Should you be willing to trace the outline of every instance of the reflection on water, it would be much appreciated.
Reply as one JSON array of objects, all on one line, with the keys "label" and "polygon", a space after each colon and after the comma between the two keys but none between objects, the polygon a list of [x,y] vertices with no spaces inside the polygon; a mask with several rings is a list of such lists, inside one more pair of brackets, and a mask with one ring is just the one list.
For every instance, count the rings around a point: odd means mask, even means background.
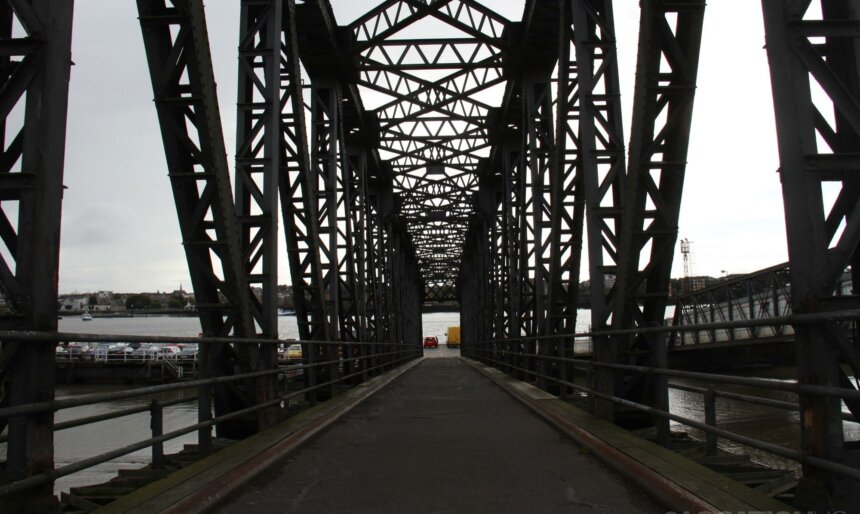
[{"label": "reflection on water", "polygon": [[[142,412],[80,427],[76,427],[56,432],[54,436],[55,466],[60,467],[146,439],[151,437],[149,412]],[[123,456],[81,472],[56,480],[55,492],[67,491],[72,487],[103,482],[113,477],[118,469],[141,468],[150,462],[151,450],[147,448]],[[146,404],[155,399],[165,402],[183,398],[193,398],[195,394],[194,388],[143,397],[113,401],[61,410],[54,415],[55,423],[97,415]],[[163,425],[165,433],[196,423],[197,404],[193,401],[163,408]],[[57,398],[64,398],[89,394],[111,392],[128,389],[124,386],[108,385],[66,386],[57,386]],[[183,445],[196,442],[196,435],[192,433],[164,443],[165,453],[173,453],[182,449]],[[0,444],[0,459],[6,459],[6,444]]]},{"label": "reflection on water", "polygon": [[[94,424],[62,431],[55,433],[55,460],[58,467],[74,462],[83,458],[138,442],[151,437],[149,412],[144,412]],[[150,463],[151,449],[147,448],[131,453],[89,470],[59,479],[54,490],[64,491],[71,487],[102,482],[114,476],[117,469],[140,468]],[[129,399],[59,411],[54,418],[56,422],[109,412],[148,403],[154,398],[163,402],[184,398],[193,398],[197,392],[193,389],[186,389],[141,398]],[[165,433],[196,423],[197,403],[193,401],[163,408],[163,429]],[[58,386],[58,395],[77,395],[117,390],[117,386]],[[164,453],[174,453],[182,449],[183,445],[196,443],[196,434],[192,433],[164,443]]]},{"label": "reflection on water", "polygon": [[[717,426],[722,429],[794,450],[800,450],[800,417],[797,411],[759,405],[718,396],[716,402]],[[704,405],[702,394],[675,389],[670,389],[670,408],[672,413],[704,423]],[[752,460],[766,466],[799,471],[800,465],[794,461],[758,450],[742,446],[732,441],[719,439],[718,444],[720,448],[732,453],[749,455]],[[769,390],[744,386],[721,384],[714,386],[718,391],[735,393],[797,404],[797,395],[790,392]],[[845,421],[843,425],[845,441],[860,440],[860,425]],[[672,430],[687,432],[695,439],[704,440],[704,432],[672,421]],[[709,388],[708,382],[672,378],[670,382],[693,387]],[[843,412],[848,412],[847,407],[843,405]]]},{"label": "reflection on water", "polygon": [[[796,450],[799,445],[799,428],[797,424],[799,417],[797,412],[719,397],[716,398],[717,426],[723,429]],[[704,421],[704,404],[702,394],[675,389],[669,389],[671,413],[699,421]],[[719,439],[718,444],[720,448],[733,453],[744,453],[750,455],[753,460],[767,466],[788,469],[799,469],[798,465],[792,461],[756,450],[743,448],[735,442]],[[793,403],[797,404],[797,397],[793,393],[730,385],[720,384],[715,389],[722,392],[729,392]],[[704,432],[671,421],[673,431],[687,432],[692,437],[698,440],[705,440]],[[705,382],[672,378],[671,383],[708,389],[709,384]]]}]

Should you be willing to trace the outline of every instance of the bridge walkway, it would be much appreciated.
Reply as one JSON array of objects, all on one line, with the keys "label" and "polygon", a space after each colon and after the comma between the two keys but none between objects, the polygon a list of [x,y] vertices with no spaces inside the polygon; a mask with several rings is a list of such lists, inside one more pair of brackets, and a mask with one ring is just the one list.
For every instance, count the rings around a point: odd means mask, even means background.
[{"label": "bridge walkway", "polygon": [[484,376],[458,358],[427,359],[350,412],[333,427],[249,485],[218,511],[245,514],[251,511],[311,513],[330,512],[416,513],[445,512],[665,512],[636,486],[625,481],[561,433],[549,426]]},{"label": "bridge walkway", "polygon": [[[598,418],[533,386],[470,360],[458,358],[423,358],[383,374],[245,440],[239,441],[158,481],[148,484],[102,508],[99,512],[117,514],[164,512],[183,514],[211,511],[247,514],[251,512],[331,513],[472,512],[640,512],[691,511],[695,512],[790,511],[790,507],[731,478]],[[424,355],[457,357],[457,351],[440,348]]]}]

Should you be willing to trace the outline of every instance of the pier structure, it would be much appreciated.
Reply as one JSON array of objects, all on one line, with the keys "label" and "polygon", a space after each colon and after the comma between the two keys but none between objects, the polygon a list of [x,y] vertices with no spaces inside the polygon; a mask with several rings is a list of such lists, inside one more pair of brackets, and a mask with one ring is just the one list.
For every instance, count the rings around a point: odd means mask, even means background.
[{"label": "pier structure", "polygon": [[[421,303],[459,301],[464,358],[496,383],[504,383],[524,401],[553,400],[540,414],[588,441],[595,431],[637,430],[662,447],[671,447],[669,390],[672,376],[796,392],[800,437],[799,450],[778,449],[719,429],[713,411],[705,422],[689,422],[708,433],[709,453],[717,436],[764,448],[801,463],[802,474],[791,499],[799,510],[852,511],[859,504],[860,450],[844,429],[860,413],[857,293],[837,291],[846,271],[856,285],[860,217],[856,149],[860,143],[860,71],[857,64],[860,0],[762,0],[790,260],[782,277],[790,295],[790,313],[667,326],[665,319],[693,115],[705,4],[704,0],[646,0],[642,1],[630,135],[623,131],[613,3],[609,0],[526,0],[519,19],[508,19],[476,0],[384,0],[348,25],[341,25],[328,0],[239,0],[235,173],[231,176],[219,109],[203,0],[136,0],[170,183],[202,328],[195,386],[198,390],[197,452],[208,456],[217,446],[213,437],[248,441],[282,425],[299,408],[315,409],[321,423],[333,417],[318,410],[391,378],[421,356]],[[89,462],[54,468],[54,411],[97,399],[55,400],[53,377],[55,343],[78,338],[57,333],[57,279],[73,1],[11,0],[0,6],[0,101],[4,117],[0,195],[0,286],[12,313],[0,320],[0,428],[8,430],[0,499],[30,511],[50,508],[54,479],[85,468]],[[673,334],[778,325],[791,327],[798,380],[787,384],[686,372],[669,367],[668,350]],[[279,244],[286,247],[302,352],[302,384],[278,380],[277,263]],[[593,356],[584,360],[574,350],[581,267],[587,257]],[[153,469],[162,465],[164,433],[153,429]],[[609,454],[630,443],[619,437],[599,446]],[[419,27],[429,20],[445,29],[435,35]],[[665,477],[675,472],[654,464],[648,473]],[[825,201],[823,184],[838,191],[834,202]]]}]

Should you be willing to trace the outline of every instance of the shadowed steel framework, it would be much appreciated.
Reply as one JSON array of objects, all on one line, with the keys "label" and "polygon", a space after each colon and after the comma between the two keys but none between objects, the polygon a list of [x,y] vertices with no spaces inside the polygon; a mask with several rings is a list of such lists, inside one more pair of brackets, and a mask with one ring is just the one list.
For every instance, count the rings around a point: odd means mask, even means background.
[{"label": "shadowed steel framework", "polygon": [[[276,386],[266,372],[277,367],[277,248],[285,244],[301,340],[344,343],[313,346],[302,358],[318,369],[310,380],[326,384],[353,373],[384,344],[421,345],[423,302],[459,301],[464,355],[483,358],[477,344],[491,343],[499,362],[565,397],[573,370],[564,360],[574,355],[568,336],[575,331],[583,258],[587,256],[592,329],[597,367],[592,378],[594,413],[627,427],[654,427],[665,438],[669,424],[624,401],[666,410],[667,377],[642,370],[666,367],[666,334],[650,329],[664,325],[693,112],[705,4],[704,0],[642,0],[630,139],[623,132],[612,1],[608,0],[525,0],[521,19],[510,20],[474,0],[385,0],[348,25],[339,25],[328,0],[239,0],[235,172],[231,177],[219,111],[202,0],[136,0],[172,190],[203,332],[209,337],[257,338],[258,344],[207,344],[200,357],[201,378],[258,373],[234,386],[210,385],[216,415],[271,400]],[[833,296],[846,268],[858,284],[860,102],[857,31],[860,26],[860,0],[762,0],[771,71],[787,232],[792,312],[812,320],[796,327],[799,383],[856,391],[860,357],[850,325],[816,315],[858,307],[855,294]],[[0,164],[0,286],[12,312],[0,325],[5,330],[56,331],[57,271],[73,1],[9,0],[0,6],[0,103],[4,118]],[[53,382],[38,371],[53,366],[53,344],[4,340],[0,357],[3,408],[53,399]],[[858,449],[844,438],[839,399],[801,394],[802,452],[857,468]],[[11,418],[7,475],[16,480],[42,472],[53,462],[50,415]],[[813,506],[860,504],[850,479],[809,467],[799,489]],[[271,424],[279,415],[270,409],[218,424],[219,432],[238,437]],[[836,184],[840,191],[832,205],[823,201],[822,183]],[[200,417],[211,413],[210,393],[199,398]],[[314,390],[314,401],[338,393],[334,387]],[[860,404],[846,399],[847,409],[856,417]],[[10,115],[20,102],[24,116]]]}]

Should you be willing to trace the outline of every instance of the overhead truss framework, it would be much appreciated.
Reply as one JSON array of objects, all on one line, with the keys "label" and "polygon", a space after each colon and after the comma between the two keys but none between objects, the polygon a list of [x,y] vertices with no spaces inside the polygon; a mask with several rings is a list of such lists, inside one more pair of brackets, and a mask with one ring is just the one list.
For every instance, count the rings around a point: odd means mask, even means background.
[{"label": "overhead truss framework", "polygon": [[352,38],[352,54],[357,62],[357,84],[368,98],[376,97],[375,111],[379,121],[379,153],[388,162],[393,173],[393,191],[399,198],[399,213],[416,248],[419,271],[425,285],[424,297],[428,300],[456,300],[455,279],[459,269],[470,217],[474,211],[473,198],[478,189],[478,167],[490,151],[488,114],[499,102],[499,91],[506,82],[502,66],[507,45],[503,36],[511,22],[473,0],[388,0],[348,25]]}]

